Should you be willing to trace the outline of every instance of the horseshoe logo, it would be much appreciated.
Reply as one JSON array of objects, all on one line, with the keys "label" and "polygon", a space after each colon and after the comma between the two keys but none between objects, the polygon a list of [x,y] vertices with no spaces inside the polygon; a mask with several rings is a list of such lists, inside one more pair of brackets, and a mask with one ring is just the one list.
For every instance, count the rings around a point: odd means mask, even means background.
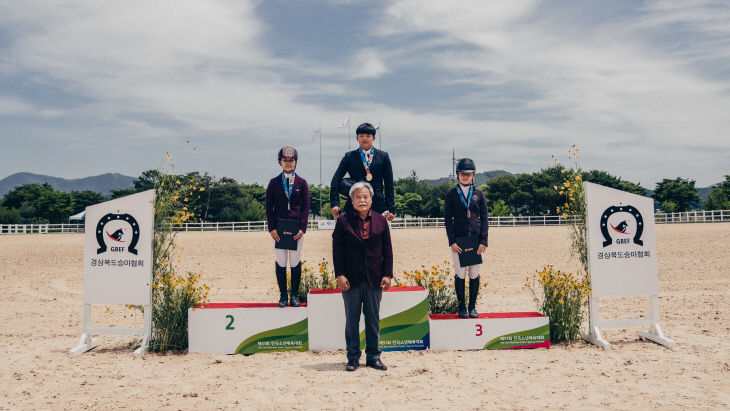
[{"label": "horseshoe logo", "polygon": [[631,214],[636,221],[636,231],[633,238],[633,242],[638,245],[643,246],[643,242],[641,238],[643,231],[643,218],[640,212],[634,206],[611,206],[604,211],[601,217],[601,232],[604,238],[603,247],[613,244],[613,240],[609,233],[609,229],[608,218],[613,214],[619,212],[625,212]]},{"label": "horseshoe logo", "polygon": [[132,239],[126,249],[131,253],[137,255],[138,253],[136,246],[139,239],[139,224],[133,216],[129,214],[118,214],[108,213],[98,221],[96,231],[96,237],[99,247],[97,250],[97,254],[99,254],[107,251],[107,247],[104,240],[104,227],[108,222],[115,221],[123,221],[128,223],[132,229]]}]

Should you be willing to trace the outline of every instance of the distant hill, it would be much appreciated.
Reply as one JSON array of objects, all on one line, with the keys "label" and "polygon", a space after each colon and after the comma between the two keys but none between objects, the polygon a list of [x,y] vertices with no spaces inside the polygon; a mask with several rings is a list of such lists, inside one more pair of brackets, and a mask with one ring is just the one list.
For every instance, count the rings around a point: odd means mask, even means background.
[{"label": "distant hill", "polygon": [[[513,175],[512,173],[502,170],[493,170],[475,174],[474,181],[475,186],[479,186],[485,183],[489,180],[500,175]],[[425,180],[428,184],[435,185],[445,182],[451,182],[452,180],[448,177],[445,177],[437,179],[431,180],[427,179]]]},{"label": "distant hill", "polygon": [[48,183],[56,190],[65,192],[90,190],[106,195],[110,194],[111,190],[129,188],[133,186],[132,182],[135,178],[116,173],[109,173],[88,177],[76,179],[67,179],[24,172],[9,175],[0,181],[0,198],[15,187],[25,184],[39,184]]}]

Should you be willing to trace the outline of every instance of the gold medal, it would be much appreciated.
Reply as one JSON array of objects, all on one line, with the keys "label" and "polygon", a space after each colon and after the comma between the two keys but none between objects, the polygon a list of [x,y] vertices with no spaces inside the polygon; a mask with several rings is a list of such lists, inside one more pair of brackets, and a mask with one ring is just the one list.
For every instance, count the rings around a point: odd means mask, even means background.
[{"label": "gold medal", "polygon": [[470,218],[470,211],[467,211],[467,218]]},{"label": "gold medal", "polygon": [[368,173],[366,175],[366,180],[368,181],[372,181],[373,177],[372,178],[372,174]]}]

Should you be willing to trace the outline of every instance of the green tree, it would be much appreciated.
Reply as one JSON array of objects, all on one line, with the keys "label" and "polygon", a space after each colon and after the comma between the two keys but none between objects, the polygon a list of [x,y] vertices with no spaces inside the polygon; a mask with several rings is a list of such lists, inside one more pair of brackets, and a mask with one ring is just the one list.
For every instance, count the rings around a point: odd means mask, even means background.
[{"label": "green tree", "polygon": [[103,202],[108,199],[100,193],[88,190],[82,191],[73,191],[70,193],[73,200],[73,214],[76,214],[80,212],[85,210],[86,207]]},{"label": "green tree", "polygon": [[18,224],[22,223],[22,218],[18,209],[10,208],[0,207],[0,224]]},{"label": "green tree", "polygon": [[725,180],[715,186],[708,196],[704,204],[704,208],[707,210],[730,210],[730,175],[725,175]]},{"label": "green tree", "polygon": [[419,194],[408,192],[402,195],[400,194],[395,194],[395,205],[396,209],[395,212],[397,215],[404,216],[406,215],[417,216],[420,210],[420,204],[423,199]]},{"label": "green tree", "polygon": [[661,203],[660,208],[663,212],[668,213],[673,213],[678,211],[678,205],[676,202],[672,201],[665,201]]},{"label": "green tree", "polygon": [[490,209],[492,216],[499,217],[504,216],[508,216],[512,213],[510,207],[506,205],[505,200],[500,199],[493,203],[491,203]]},{"label": "green tree", "polygon": [[674,180],[664,179],[656,185],[655,193],[653,196],[656,201],[662,204],[668,201],[673,202],[677,204],[676,211],[681,212],[688,210],[699,202],[699,198],[695,186],[695,181],[678,177]]},{"label": "green tree", "polygon": [[210,187],[210,198],[207,215],[208,221],[260,221],[265,219],[265,210],[264,205],[259,202],[239,184],[232,179],[224,177]]},{"label": "green tree", "polygon": [[638,195],[645,196],[647,192],[646,189],[635,183],[623,180],[619,177],[614,176],[605,171],[599,170],[589,170],[591,171],[581,173],[583,181],[589,182],[629,192]]},{"label": "green tree", "polygon": [[67,222],[68,217],[73,214],[73,198],[70,193],[58,191],[52,191],[48,192],[45,192],[38,198],[34,202],[34,207],[36,208],[38,217],[45,219],[50,223],[63,223]]}]

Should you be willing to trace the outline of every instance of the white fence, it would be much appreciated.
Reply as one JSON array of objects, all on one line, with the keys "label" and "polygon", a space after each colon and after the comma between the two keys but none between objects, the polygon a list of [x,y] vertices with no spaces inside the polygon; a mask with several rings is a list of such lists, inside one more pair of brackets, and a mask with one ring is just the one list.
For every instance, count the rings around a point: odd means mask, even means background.
[{"label": "white fence", "polygon": [[[722,210],[706,211],[701,210],[678,213],[659,213],[655,215],[656,224],[730,222],[730,210]],[[84,224],[0,224],[0,234],[62,233],[84,233]],[[215,222],[187,223],[173,228],[177,231],[266,231],[266,221],[251,221],[249,222]],[[498,227],[529,226],[546,226],[565,225],[569,222],[559,216],[515,216],[497,217],[491,216],[489,226]],[[443,218],[398,218],[391,223],[391,228],[395,229],[414,228],[438,228],[444,226]],[[309,229],[318,229],[317,220],[309,220]]]}]

